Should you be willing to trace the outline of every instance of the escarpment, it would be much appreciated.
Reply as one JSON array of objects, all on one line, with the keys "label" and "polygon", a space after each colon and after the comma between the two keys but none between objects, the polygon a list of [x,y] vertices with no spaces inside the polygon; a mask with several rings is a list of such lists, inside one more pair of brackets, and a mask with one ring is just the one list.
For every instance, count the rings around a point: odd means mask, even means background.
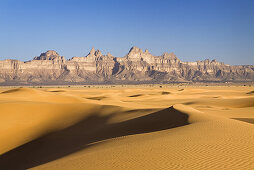
[{"label": "escarpment", "polygon": [[164,53],[160,56],[154,56],[147,50],[143,51],[142,49],[133,46],[125,57],[113,57],[110,53],[103,55],[100,50],[91,49],[90,53],[86,56],[82,57],[74,57],[68,60],[58,54],[56,51],[50,50],[31,60],[26,62],[8,59],[0,61],[0,84],[4,85],[33,84],[68,84],[105,83],[137,83],[141,82],[145,83],[182,82],[246,82],[254,82],[254,65],[249,65],[233,66],[214,60],[211,61],[207,59],[203,61],[189,62],[183,62],[177,58],[174,53]]}]

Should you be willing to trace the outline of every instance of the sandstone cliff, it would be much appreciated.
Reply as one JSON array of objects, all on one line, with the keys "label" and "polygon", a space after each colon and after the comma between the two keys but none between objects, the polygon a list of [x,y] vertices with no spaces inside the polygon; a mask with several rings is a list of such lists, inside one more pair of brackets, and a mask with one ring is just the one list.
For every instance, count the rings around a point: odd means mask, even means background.
[{"label": "sandstone cliff", "polygon": [[136,83],[140,82],[145,83],[153,83],[186,82],[224,82],[228,81],[237,82],[254,81],[254,65],[238,66],[231,66],[215,60],[211,61],[207,59],[203,61],[191,62],[183,62],[177,58],[174,53],[165,53],[160,56],[154,56],[147,50],[143,51],[142,49],[133,46],[125,57],[115,57],[110,54],[104,55],[98,50],[92,49],[88,55],[84,57],[74,57],[68,60],[61,56],[56,52],[51,50],[44,53],[30,61],[25,62],[16,60],[6,60],[0,61],[0,84],[4,85],[33,84],[73,84],[106,83]]}]

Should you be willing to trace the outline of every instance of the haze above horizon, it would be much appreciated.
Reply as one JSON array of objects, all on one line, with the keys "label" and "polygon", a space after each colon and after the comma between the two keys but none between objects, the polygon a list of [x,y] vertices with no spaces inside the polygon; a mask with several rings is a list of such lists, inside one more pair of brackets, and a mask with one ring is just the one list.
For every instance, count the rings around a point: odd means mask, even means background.
[{"label": "haze above horizon", "polygon": [[0,1],[0,60],[9,58],[25,61],[39,55],[48,50],[56,50],[60,55],[70,58],[74,56],[83,56],[87,55],[92,47],[99,49],[105,54],[109,51],[113,56],[120,57],[125,56],[132,46],[136,46],[144,50],[148,48],[152,55],[160,55],[164,52],[174,52],[181,61],[192,61],[208,59],[215,59],[223,62],[227,64],[239,65],[244,64],[254,64],[254,1],[248,0],[195,0],[191,1],[185,0],[146,0],[120,0],[99,0],[95,1],[67,0],[26,0],[20,1],[16,0]]}]

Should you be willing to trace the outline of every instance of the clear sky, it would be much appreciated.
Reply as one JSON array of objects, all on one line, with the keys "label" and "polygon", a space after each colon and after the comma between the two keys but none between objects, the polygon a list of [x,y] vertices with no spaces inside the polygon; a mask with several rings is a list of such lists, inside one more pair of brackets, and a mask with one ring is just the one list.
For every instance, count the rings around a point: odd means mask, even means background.
[{"label": "clear sky", "polygon": [[132,46],[137,46],[143,49],[148,49],[154,55],[160,55],[164,52],[174,52],[182,61],[192,61],[215,58],[228,64],[254,64],[254,0],[92,0],[88,1],[84,0],[0,0],[0,60],[8,58],[23,60],[29,60],[47,50],[56,50],[59,54],[69,58],[73,56],[83,56],[87,55],[92,47],[99,49],[104,53],[109,52],[114,56],[119,57],[125,56]]}]

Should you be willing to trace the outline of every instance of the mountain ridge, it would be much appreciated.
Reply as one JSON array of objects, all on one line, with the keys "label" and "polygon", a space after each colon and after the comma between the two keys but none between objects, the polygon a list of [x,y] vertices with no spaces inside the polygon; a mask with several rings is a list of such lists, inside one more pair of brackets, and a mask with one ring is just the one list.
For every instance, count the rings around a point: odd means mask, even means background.
[{"label": "mountain ridge", "polygon": [[124,57],[115,57],[108,53],[104,56],[100,50],[92,48],[89,54],[83,57],[73,57],[70,59],[66,59],[53,50],[49,50],[36,57],[28,61],[23,61],[8,59],[0,61],[0,85],[16,85],[23,84],[27,85],[40,84],[87,84],[91,83],[96,84],[121,84],[154,83],[187,82],[254,82],[254,65],[234,65],[232,66],[219,61],[206,59],[202,61],[190,62],[183,62],[173,53],[164,53],[160,56],[153,56],[147,49],[144,51],[134,45]]}]

